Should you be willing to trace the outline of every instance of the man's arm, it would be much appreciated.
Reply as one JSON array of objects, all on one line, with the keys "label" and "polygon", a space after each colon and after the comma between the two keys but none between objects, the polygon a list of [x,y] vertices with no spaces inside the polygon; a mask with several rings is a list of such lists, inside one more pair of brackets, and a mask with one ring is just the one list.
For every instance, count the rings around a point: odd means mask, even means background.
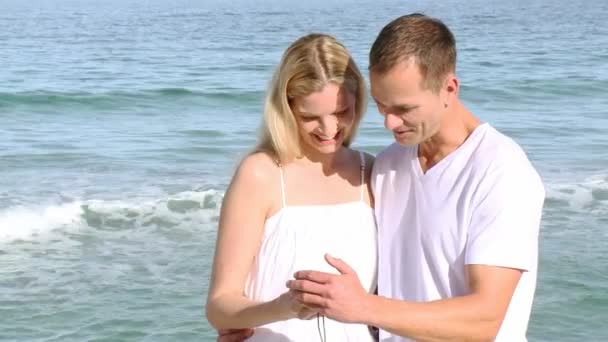
[{"label": "man's arm", "polygon": [[521,270],[499,267],[479,265],[468,265],[467,270],[471,293],[464,296],[421,303],[396,300],[369,294],[362,288],[354,271],[341,260],[327,257],[327,261],[342,273],[337,275],[313,271],[303,271],[296,273],[296,280],[288,282],[288,286],[294,293],[294,297],[306,305],[318,308],[322,314],[339,321],[372,325],[395,334],[420,341],[486,341],[494,339],[506,314],[511,299],[522,273]]},{"label": "man's arm", "polygon": [[373,325],[397,335],[404,336],[420,341],[490,341],[495,338],[505,316],[511,299],[522,273],[522,270],[480,265],[471,265],[467,267],[469,275],[471,294],[463,296],[429,302],[419,303],[394,300],[383,297],[369,297],[369,310],[362,311],[363,321],[368,324]]}]

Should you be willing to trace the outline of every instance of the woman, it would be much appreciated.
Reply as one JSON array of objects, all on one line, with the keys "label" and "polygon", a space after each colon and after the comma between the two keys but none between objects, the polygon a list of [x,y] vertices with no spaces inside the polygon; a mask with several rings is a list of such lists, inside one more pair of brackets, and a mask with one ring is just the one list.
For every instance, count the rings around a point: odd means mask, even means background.
[{"label": "woman", "polygon": [[284,285],[296,271],[306,269],[336,272],[323,260],[326,253],[344,260],[356,270],[364,287],[371,292],[376,288],[376,230],[369,187],[369,179],[373,157],[349,148],[366,107],[366,91],[363,77],[344,46],[329,35],[311,34],[296,40],[285,52],[268,90],[260,142],[254,152],[241,162],[226,193],[222,207],[211,282],[206,308],[208,321],[217,329],[256,328],[251,341],[374,341],[367,327],[362,325],[345,324],[321,317],[311,308],[298,306]]}]

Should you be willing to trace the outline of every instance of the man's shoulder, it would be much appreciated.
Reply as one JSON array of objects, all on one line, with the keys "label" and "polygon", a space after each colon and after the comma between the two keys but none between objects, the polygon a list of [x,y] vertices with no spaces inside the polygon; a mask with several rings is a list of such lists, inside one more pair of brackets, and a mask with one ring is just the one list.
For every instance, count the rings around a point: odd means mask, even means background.
[{"label": "man's shoulder", "polygon": [[376,168],[386,167],[400,163],[410,154],[408,152],[414,147],[410,147],[402,146],[395,142],[390,145],[383,150],[376,156],[375,165]]},{"label": "man's shoulder", "polygon": [[475,160],[486,164],[489,166],[501,167],[510,166],[522,166],[531,167],[531,165],[528,157],[521,145],[512,138],[492,127],[492,126],[488,124],[485,128],[485,133],[479,144],[475,154]]},{"label": "man's shoulder", "polygon": [[402,146],[395,142],[388,146],[377,155],[372,169],[371,182],[372,190],[377,201],[381,200],[382,195],[381,195],[383,184],[392,184],[395,177],[399,173],[399,179],[404,179],[403,176],[407,174],[407,170],[406,165],[411,165],[408,161],[416,154],[412,152],[415,147],[410,147]]},{"label": "man's shoulder", "polygon": [[502,181],[509,182],[515,182],[529,186],[531,191],[535,186],[542,190],[542,180],[523,147],[512,138],[492,127],[488,125],[483,138],[479,144],[473,159],[479,168],[478,173],[483,181],[491,183]]}]

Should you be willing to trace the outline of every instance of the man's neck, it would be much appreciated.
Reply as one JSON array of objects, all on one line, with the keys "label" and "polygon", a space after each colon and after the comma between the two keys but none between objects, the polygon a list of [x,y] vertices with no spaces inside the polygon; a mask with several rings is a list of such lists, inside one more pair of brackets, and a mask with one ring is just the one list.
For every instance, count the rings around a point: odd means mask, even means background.
[{"label": "man's neck", "polygon": [[419,145],[418,152],[418,156],[421,167],[424,173],[431,168],[463,144],[475,129],[480,125],[480,121],[475,117],[459,102],[454,105],[454,109],[445,113],[439,132],[429,139]]}]

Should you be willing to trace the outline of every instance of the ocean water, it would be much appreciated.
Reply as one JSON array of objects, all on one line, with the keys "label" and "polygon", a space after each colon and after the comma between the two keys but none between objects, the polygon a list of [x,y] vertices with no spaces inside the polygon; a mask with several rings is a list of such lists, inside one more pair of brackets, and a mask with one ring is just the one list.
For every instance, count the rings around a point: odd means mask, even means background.
[{"label": "ocean water", "polygon": [[[332,33],[346,44],[363,70],[367,68],[367,52],[380,28],[398,15],[419,11],[444,19],[458,38],[461,97],[476,115],[514,138],[524,147],[545,181],[547,197],[542,226],[539,282],[529,330],[529,341],[608,341],[608,95],[608,2],[602,0],[576,1],[383,1],[218,1],[111,0],[100,2],[80,0],[34,1],[0,0],[0,341],[213,341],[215,334],[204,320],[204,307],[220,203],[235,164],[254,144],[265,87],[283,50],[293,39],[312,31]],[[357,148],[376,153],[392,141],[371,103],[355,144]]]}]

